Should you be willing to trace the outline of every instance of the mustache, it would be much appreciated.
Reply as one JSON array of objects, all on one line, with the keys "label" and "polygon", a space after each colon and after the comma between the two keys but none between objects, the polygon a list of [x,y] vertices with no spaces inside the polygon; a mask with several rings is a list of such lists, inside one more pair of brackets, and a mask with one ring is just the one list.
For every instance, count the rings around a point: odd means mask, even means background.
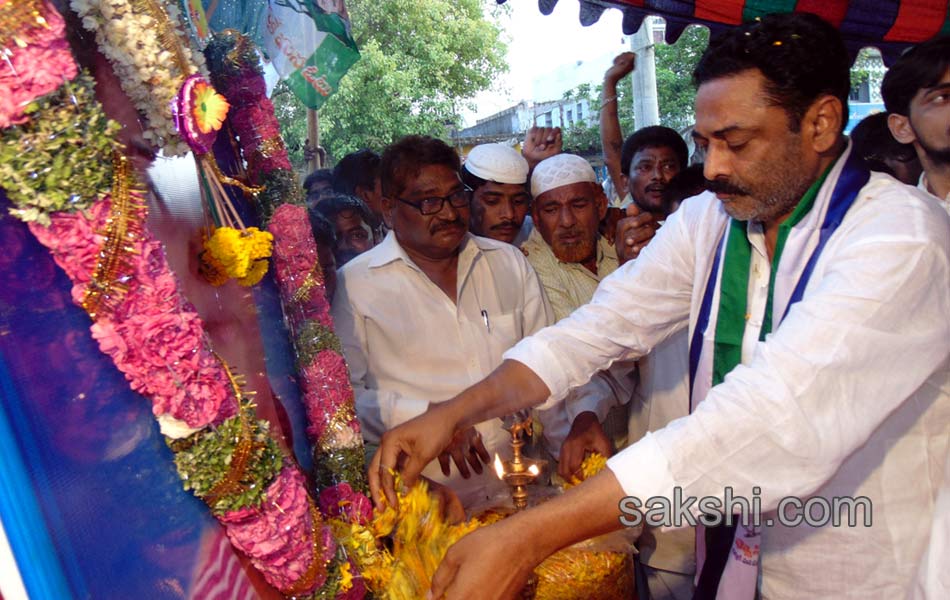
[{"label": "mustache", "polygon": [[749,196],[750,192],[741,187],[730,182],[724,179],[707,180],[705,182],[705,188],[714,193],[720,193],[734,195],[742,195]]},{"label": "mustache", "polygon": [[451,221],[442,221],[433,225],[431,232],[436,233],[443,230],[457,228],[465,228],[465,224],[463,223],[461,219],[456,219]]},{"label": "mustache", "polygon": [[510,220],[506,220],[493,225],[488,229],[492,230],[513,228],[520,228],[520,225],[516,221]]},{"label": "mustache", "polygon": [[576,225],[566,228],[561,228],[555,231],[555,236],[559,239],[565,237],[579,235],[583,234],[583,230]]}]

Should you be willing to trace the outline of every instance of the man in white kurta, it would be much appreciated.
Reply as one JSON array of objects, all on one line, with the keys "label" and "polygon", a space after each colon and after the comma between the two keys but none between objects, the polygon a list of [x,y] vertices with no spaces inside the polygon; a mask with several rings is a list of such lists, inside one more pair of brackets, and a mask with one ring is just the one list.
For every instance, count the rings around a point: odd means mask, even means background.
[{"label": "man in white kurta", "polygon": [[[551,319],[538,280],[521,253],[513,246],[466,233],[459,256],[459,296],[455,305],[413,264],[391,231],[379,246],[355,258],[339,271],[337,295],[333,303],[333,319],[347,360],[364,437],[371,444],[377,443],[383,432],[426,411],[430,402],[441,402],[488,375],[500,363],[503,352],[528,335],[533,334],[548,324]],[[497,477],[490,469],[465,481],[454,468],[452,476],[445,478],[435,463],[423,473],[434,480],[450,484],[466,505],[486,498],[499,489]],[[489,453],[507,455],[509,434],[501,428],[501,420],[495,419],[476,426]]]},{"label": "man in white kurta", "polygon": [[[804,500],[866,497],[872,505],[871,525],[767,525],[756,533],[762,540],[744,556],[727,553],[718,598],[796,598],[949,597],[947,544],[940,531],[947,520],[950,399],[950,218],[934,200],[851,159],[841,134],[847,107],[849,59],[836,29],[812,14],[770,15],[729,32],[710,47],[697,66],[696,141],[706,149],[705,175],[714,193],[694,198],[673,215],[635,262],[624,266],[600,285],[593,301],[556,325],[520,342],[490,378],[388,435],[369,474],[374,493],[391,492],[391,478],[382,467],[404,454],[407,477],[475,414],[480,418],[527,404],[551,405],[573,384],[613,361],[638,356],[686,326],[690,332],[694,411],[619,453],[608,462],[608,471],[544,505],[470,535],[451,548],[433,580],[432,595],[463,599],[492,580],[495,592],[481,597],[500,598],[515,594],[540,559],[572,542],[618,527],[618,503],[623,498],[723,498],[728,487],[736,497],[759,498],[765,518],[779,519],[774,511],[789,496]],[[723,372],[723,348],[738,361]],[[783,518],[802,516],[789,509]]]},{"label": "man in white kurta", "polygon": [[[674,486],[682,487],[684,496],[721,496],[726,486],[751,499],[753,485],[761,487],[764,506],[773,506],[784,496],[812,497],[867,496],[873,503],[874,527],[766,527],[762,542],[762,593],[765,598],[906,596],[931,539],[929,533],[938,492],[950,485],[943,472],[949,458],[950,376],[947,359],[950,348],[950,259],[948,218],[935,205],[896,181],[874,174],[849,215],[848,234],[830,242],[809,285],[811,294],[790,311],[781,327],[764,343],[758,342],[761,320],[750,317],[742,345],[747,361],[710,392],[691,417],[678,420],[611,459],[608,464],[627,495],[645,499],[655,496],[671,498]],[[505,357],[527,365],[544,380],[554,396],[601,363],[604,355],[621,357],[640,354],[668,334],[695,323],[712,257],[728,216],[709,193],[689,201],[666,224],[636,262],[602,284],[592,302],[570,318],[514,347]],[[749,313],[764,311],[769,271],[761,230],[750,226],[749,235],[754,249]],[[803,227],[812,227],[830,193],[827,185]],[[645,302],[633,290],[650,290],[650,302]],[[829,574],[802,581],[803,573]],[[847,291],[857,284],[861,293]]]}]

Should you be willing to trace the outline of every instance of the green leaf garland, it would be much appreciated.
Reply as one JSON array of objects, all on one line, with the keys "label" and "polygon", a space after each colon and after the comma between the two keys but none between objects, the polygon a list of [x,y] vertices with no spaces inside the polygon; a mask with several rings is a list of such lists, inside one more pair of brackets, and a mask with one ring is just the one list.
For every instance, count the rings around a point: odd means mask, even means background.
[{"label": "green leaf garland", "polygon": [[[216,484],[228,474],[232,458],[241,438],[242,417],[238,415],[222,423],[219,427],[199,432],[187,439],[169,444],[175,453],[175,462],[185,490],[193,490],[196,495],[204,499]],[[255,449],[240,482],[243,491],[221,497],[210,507],[215,515],[221,515],[227,512],[260,505],[264,498],[268,483],[272,481],[282,466],[283,458],[280,448],[269,432],[269,422],[254,418],[253,409],[243,408],[244,418],[249,420],[252,432],[251,436]]]},{"label": "green leaf garland", "polygon": [[95,98],[94,81],[85,71],[73,81],[30,104],[25,111],[32,119],[23,125],[6,129],[0,136],[0,177],[15,208],[10,209],[12,214],[23,221],[50,225],[49,214],[54,212],[84,210],[97,200],[101,191],[110,189],[112,176],[112,162],[101,158],[110,156],[113,149],[119,146],[114,138],[122,128],[119,124],[107,118]]}]

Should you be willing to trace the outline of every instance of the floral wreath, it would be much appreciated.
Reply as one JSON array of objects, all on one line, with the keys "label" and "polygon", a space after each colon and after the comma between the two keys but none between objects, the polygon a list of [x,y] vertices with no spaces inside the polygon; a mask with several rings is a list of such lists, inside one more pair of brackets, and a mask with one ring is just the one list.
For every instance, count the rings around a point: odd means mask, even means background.
[{"label": "floral wreath", "polygon": [[[255,418],[251,396],[244,391],[243,381],[213,352],[199,316],[183,296],[160,243],[146,227],[144,194],[114,137],[120,126],[106,117],[95,97],[92,77],[78,71],[65,40],[63,20],[52,7],[38,0],[0,5],[0,41],[11,68],[0,71],[0,125],[14,125],[0,132],[0,172],[16,218],[23,220],[73,282],[72,297],[92,318],[91,334],[136,391],[147,398],[172,451],[185,488],[202,498],[225,528],[231,543],[248,556],[269,583],[289,596],[361,598],[366,586],[307,490],[305,476],[272,436],[268,422]],[[308,431],[324,448],[362,455],[362,443],[352,405],[346,366],[333,337],[321,277],[312,275],[317,259],[312,234],[287,226],[280,234],[280,220],[273,220],[271,228],[278,232],[274,257],[281,289],[289,293],[301,313],[324,325],[324,347],[313,345],[312,375],[333,382],[325,394],[304,394],[311,423]],[[350,472],[337,472],[330,460],[326,470],[338,485],[324,487],[320,497],[326,515],[358,524],[367,522],[371,511],[368,499],[343,480]],[[299,207],[288,205],[288,218]],[[350,479],[360,489],[361,477]]]},{"label": "floral wreath", "polygon": [[[332,323],[309,221],[265,88],[255,50],[245,38],[231,31],[215,37],[206,48],[211,78],[223,97],[205,80],[203,62],[190,63],[176,11],[153,0],[73,0],[73,5],[119,73],[136,70],[130,94],[168,154],[181,142],[197,153],[204,186],[228,184],[252,196],[268,232],[248,231],[235,243],[236,228],[220,227],[205,246],[229,276],[251,285],[261,278],[271,252],[285,314],[291,327],[308,423],[307,434],[314,447],[319,509],[296,462],[276,443],[267,421],[257,419],[243,381],[213,351],[198,313],[182,295],[161,244],[147,228],[145,194],[115,137],[121,126],[107,118],[95,97],[93,78],[79,71],[66,44],[63,18],[44,0],[0,3],[0,49],[10,69],[0,69],[0,173],[15,216],[24,222],[72,281],[71,297],[92,318],[91,334],[136,391],[146,397],[173,453],[184,488],[201,497],[224,528],[229,539],[276,589],[291,597],[360,599],[370,590],[383,597],[420,597],[447,548],[477,524],[449,525],[442,521],[423,484],[400,496],[400,503],[374,515],[365,492],[363,449],[347,368]],[[249,186],[220,172],[208,149],[226,117],[237,138],[252,181]],[[126,51],[137,44],[157,44],[177,57],[173,70],[143,53]],[[223,189],[205,196],[222,213],[229,211]],[[160,82],[160,92],[148,97],[135,91],[146,81]],[[391,534],[394,550],[379,545],[377,539]],[[175,85],[174,102],[160,106]],[[126,23],[146,28],[132,36]]]}]

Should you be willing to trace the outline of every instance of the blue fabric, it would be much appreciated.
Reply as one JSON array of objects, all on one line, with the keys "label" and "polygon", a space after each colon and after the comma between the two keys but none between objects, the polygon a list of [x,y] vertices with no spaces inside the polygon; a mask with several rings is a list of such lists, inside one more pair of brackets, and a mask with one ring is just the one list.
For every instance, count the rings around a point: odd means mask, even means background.
[{"label": "blue fabric", "polygon": [[[183,491],[171,457],[145,399],[130,390],[129,385],[90,336],[90,318],[70,301],[70,282],[24,225],[8,215],[9,202],[0,192],[0,360],[5,366],[3,407],[12,428],[10,442],[18,447],[30,488],[17,497],[21,503],[32,503],[46,525],[34,531],[38,545],[46,534],[59,557],[70,593],[55,598],[147,598],[151,600],[186,598],[198,556],[202,533],[218,527],[203,504],[190,493]],[[4,523],[13,516],[3,509]]]}]

